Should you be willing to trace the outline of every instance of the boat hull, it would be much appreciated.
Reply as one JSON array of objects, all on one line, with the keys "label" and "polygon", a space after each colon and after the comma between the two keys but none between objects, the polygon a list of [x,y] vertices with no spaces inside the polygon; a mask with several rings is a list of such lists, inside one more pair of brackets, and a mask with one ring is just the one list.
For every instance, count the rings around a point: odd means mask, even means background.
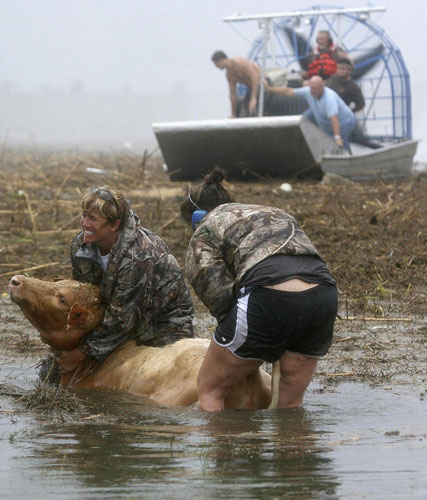
[{"label": "boat hull", "polygon": [[332,173],[353,180],[357,181],[373,179],[402,178],[411,175],[413,165],[418,143],[415,139],[401,142],[385,146],[381,148],[359,154],[349,155],[324,155],[321,161],[321,167],[324,173]]},{"label": "boat hull", "polygon": [[263,178],[286,178],[323,175],[319,166],[322,156],[326,153],[333,153],[336,149],[336,143],[310,121],[300,115],[276,117],[246,118],[235,119],[156,123],[152,125],[170,176],[171,180],[199,180],[217,164],[225,169],[229,179],[248,180],[257,180]]},{"label": "boat hull", "polygon": [[355,150],[353,155],[346,154],[343,150],[338,151],[335,141],[309,120],[300,115],[289,116],[153,123],[152,127],[157,138],[171,181],[199,180],[217,165],[227,170],[227,179],[240,180],[257,180],[273,178],[285,179],[309,177],[320,178],[327,172],[354,180],[360,180],[380,178],[398,178],[410,175],[418,141],[409,140],[360,153]]}]

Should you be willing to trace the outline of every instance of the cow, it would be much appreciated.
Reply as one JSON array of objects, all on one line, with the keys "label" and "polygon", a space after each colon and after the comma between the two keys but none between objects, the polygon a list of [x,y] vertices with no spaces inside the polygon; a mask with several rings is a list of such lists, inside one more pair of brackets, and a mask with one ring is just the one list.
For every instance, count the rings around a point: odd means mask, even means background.
[{"label": "cow", "polygon": [[[209,344],[209,340],[200,338],[187,338],[163,347],[138,346],[133,340],[126,341],[113,351],[105,360],[100,362],[88,361],[84,367],[79,366],[74,373],[61,375],[60,385],[64,387],[127,391],[134,394],[146,396],[160,406],[191,406],[198,401],[197,375]],[[75,349],[86,334],[102,321],[105,310],[101,295],[100,287],[72,280],[47,281],[16,275],[10,279],[9,288],[11,300],[19,306],[23,313],[38,331],[42,341],[50,346],[54,352]],[[243,380],[229,392],[225,400],[225,408],[254,409],[268,408],[271,401],[271,378],[264,370],[259,369]]]}]

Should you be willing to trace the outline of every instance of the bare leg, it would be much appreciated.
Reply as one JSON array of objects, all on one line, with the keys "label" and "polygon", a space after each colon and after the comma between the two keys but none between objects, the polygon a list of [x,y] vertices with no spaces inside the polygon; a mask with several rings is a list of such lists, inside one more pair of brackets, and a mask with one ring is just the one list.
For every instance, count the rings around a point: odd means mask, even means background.
[{"label": "bare leg", "polygon": [[199,371],[198,378],[199,408],[208,411],[218,411],[224,409],[224,399],[230,389],[248,375],[257,369],[262,363],[261,361],[249,360],[244,360],[236,357],[227,349],[218,345],[212,340],[209,347],[205,358]]},{"label": "bare leg", "polygon": [[302,405],[304,394],[313,376],[317,363],[317,358],[312,358],[289,352],[285,352],[280,359],[280,376],[279,395],[278,408],[288,408]]}]

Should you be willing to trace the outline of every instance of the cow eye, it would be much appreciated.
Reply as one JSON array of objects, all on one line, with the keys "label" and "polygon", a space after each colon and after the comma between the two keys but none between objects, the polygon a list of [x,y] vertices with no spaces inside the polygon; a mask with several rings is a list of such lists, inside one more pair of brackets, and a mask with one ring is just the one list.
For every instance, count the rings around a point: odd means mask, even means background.
[{"label": "cow eye", "polygon": [[65,304],[66,302],[65,298],[64,296],[60,296],[59,299],[61,304]]}]

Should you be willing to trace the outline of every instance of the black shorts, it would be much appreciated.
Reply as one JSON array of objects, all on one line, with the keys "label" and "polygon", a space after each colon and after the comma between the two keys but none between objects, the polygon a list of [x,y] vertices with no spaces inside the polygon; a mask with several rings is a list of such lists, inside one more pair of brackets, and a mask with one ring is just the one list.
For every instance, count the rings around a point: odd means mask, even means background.
[{"label": "black shorts", "polygon": [[316,285],[318,286],[299,292],[289,292],[260,287],[255,288],[249,293],[242,295],[225,319],[219,323],[214,335],[214,339],[217,344],[227,348],[238,357],[245,359],[253,359],[271,362],[277,361],[282,355],[286,351],[302,354],[310,357],[321,357],[326,354],[331,344],[333,335],[333,329],[338,307],[337,290],[335,286],[329,285]]}]

